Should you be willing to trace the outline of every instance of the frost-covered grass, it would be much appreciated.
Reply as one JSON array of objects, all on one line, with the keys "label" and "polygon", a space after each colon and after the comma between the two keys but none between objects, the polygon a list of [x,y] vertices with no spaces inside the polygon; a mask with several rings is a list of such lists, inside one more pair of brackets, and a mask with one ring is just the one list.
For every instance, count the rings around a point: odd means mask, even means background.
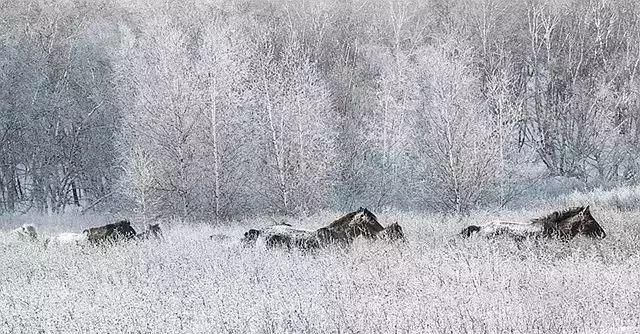
[{"label": "frost-covered grass", "polygon": [[591,203],[602,206],[614,208],[623,211],[640,210],[640,186],[631,186],[627,187],[621,187],[609,190],[596,189],[590,192],[574,192],[564,196],[560,200],[570,205],[578,205],[581,203]]},{"label": "frost-covered grass", "polygon": [[[208,240],[210,233],[221,233],[239,238],[246,227],[217,227],[174,224],[165,229],[166,242],[132,243],[109,247],[48,246],[16,241],[6,235],[0,237],[0,333],[390,333],[637,333],[640,325],[640,212],[623,212],[594,207],[593,213],[607,231],[608,237],[601,241],[577,240],[567,243],[549,241],[541,244],[530,242],[519,244],[509,240],[458,239],[453,237],[463,226],[496,217],[515,219],[539,216],[547,211],[515,212],[476,215],[466,218],[389,213],[378,215],[384,226],[396,220],[404,226],[409,241],[404,244],[358,241],[348,250],[324,250],[315,254],[242,248],[234,239],[225,242]],[[63,221],[56,221],[54,226],[41,219],[39,226],[44,233],[79,229],[83,220],[77,219],[66,229]],[[316,227],[330,221],[339,214],[333,213],[304,219],[298,223],[307,227]],[[254,227],[270,224],[267,219],[243,222]],[[10,222],[5,220],[2,226],[6,231]]]}]

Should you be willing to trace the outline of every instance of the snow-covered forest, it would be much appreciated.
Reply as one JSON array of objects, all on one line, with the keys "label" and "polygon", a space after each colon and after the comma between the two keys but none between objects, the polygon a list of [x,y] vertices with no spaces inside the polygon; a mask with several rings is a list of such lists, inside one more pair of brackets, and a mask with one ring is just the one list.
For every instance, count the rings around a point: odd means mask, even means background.
[{"label": "snow-covered forest", "polygon": [[358,206],[455,212],[505,205],[543,187],[546,180],[560,178],[586,189],[633,185],[640,179],[640,104],[638,75],[640,59],[640,7],[635,0],[428,0],[185,0],[177,1],[109,0],[25,0],[0,2],[0,213],[59,213],[71,210],[131,209],[142,216],[175,215],[185,219],[225,219],[246,213],[296,214]]}]

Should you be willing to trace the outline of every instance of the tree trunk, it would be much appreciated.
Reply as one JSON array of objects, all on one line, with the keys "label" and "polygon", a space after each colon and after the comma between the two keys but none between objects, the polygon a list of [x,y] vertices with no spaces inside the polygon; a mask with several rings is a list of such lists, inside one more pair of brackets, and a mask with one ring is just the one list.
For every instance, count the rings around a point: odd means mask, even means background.
[{"label": "tree trunk", "polygon": [[80,206],[78,189],[77,189],[75,181],[71,181],[71,188],[72,192],[73,200],[74,205],[78,207]]},{"label": "tree trunk", "polygon": [[8,212],[15,212],[17,196],[17,189],[15,181],[15,166],[11,165],[5,169],[5,173],[7,181],[6,188],[7,186],[7,202],[6,207]]},{"label": "tree trunk", "polygon": [[[214,188],[215,222],[217,224],[219,223],[220,213],[220,160],[218,146],[217,121],[217,97],[214,91],[213,102],[211,108],[210,120],[211,122],[211,132],[213,143],[214,169]],[[214,86],[215,88],[215,81]]]}]

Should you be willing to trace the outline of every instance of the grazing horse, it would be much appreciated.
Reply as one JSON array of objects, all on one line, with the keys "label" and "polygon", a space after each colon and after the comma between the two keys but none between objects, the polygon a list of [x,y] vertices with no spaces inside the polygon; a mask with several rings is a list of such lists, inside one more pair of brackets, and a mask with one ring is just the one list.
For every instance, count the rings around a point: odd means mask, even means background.
[{"label": "grazing horse", "polygon": [[580,235],[584,235],[588,237],[601,239],[606,237],[606,233],[603,229],[591,214],[589,206],[572,208],[562,211],[556,211],[544,217],[533,219],[528,222],[508,222],[498,221],[479,226],[473,225],[464,228],[460,234],[464,237],[469,237],[475,234],[481,235],[489,237],[500,235],[508,235],[518,238],[541,237],[568,240]]},{"label": "grazing horse", "polygon": [[18,237],[21,240],[35,241],[38,237],[36,229],[34,225],[30,224],[23,224],[22,226],[12,230],[12,233]]},{"label": "grazing horse", "polygon": [[404,240],[404,234],[401,227],[398,223],[391,224],[386,229],[380,225],[375,215],[365,208],[361,208],[356,211],[350,213],[334,221],[327,226],[318,229],[314,231],[293,228],[288,224],[280,224],[261,229],[251,229],[245,233],[242,239],[243,244],[251,246],[255,244],[258,240],[264,240],[265,245],[269,248],[280,247],[289,248],[297,248],[306,250],[319,248],[331,245],[349,245],[356,237],[363,237],[369,239]]},{"label": "grazing horse", "polygon": [[161,240],[163,239],[163,234],[159,224],[148,224],[145,231],[141,233],[136,235],[135,238],[139,240],[146,240],[150,239]]},{"label": "grazing horse", "polygon": [[118,240],[129,240],[134,239],[137,233],[131,226],[129,220],[121,220],[116,223],[87,229],[83,231],[87,236],[88,241],[95,244],[99,243],[108,242],[114,242]]}]

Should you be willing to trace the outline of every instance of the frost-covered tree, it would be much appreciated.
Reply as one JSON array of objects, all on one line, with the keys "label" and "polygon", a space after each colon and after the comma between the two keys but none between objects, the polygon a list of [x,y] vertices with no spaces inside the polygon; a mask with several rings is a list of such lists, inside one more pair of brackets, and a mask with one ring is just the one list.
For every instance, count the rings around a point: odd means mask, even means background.
[{"label": "frost-covered tree", "polygon": [[0,108],[6,117],[4,150],[2,168],[2,194],[6,194],[6,211],[25,211],[33,207],[44,213],[61,213],[70,205],[95,205],[109,194],[114,175],[111,169],[114,159],[111,139],[117,117],[114,113],[113,96],[108,79],[111,71],[106,55],[113,46],[105,35],[94,34],[97,29],[109,29],[113,24],[100,18],[111,13],[112,7],[108,5],[97,8],[87,6],[83,1],[59,3],[33,0],[17,3],[5,3],[0,11],[0,34],[3,40],[0,54],[1,74],[0,85],[4,94]]},{"label": "frost-covered tree", "polygon": [[[537,180],[556,179],[583,187],[628,185],[639,182],[640,113],[638,72],[640,61],[640,9],[634,1],[512,0],[420,1],[416,0],[236,1],[191,0],[151,2],[139,0],[60,1],[29,0],[0,2],[0,211],[62,213],[68,210],[107,209],[117,199],[132,200],[145,215],[167,214],[218,222],[241,214],[280,213],[294,214],[318,209],[385,208],[432,208],[463,211],[481,205],[503,205],[522,194]],[[135,171],[136,166],[146,166],[147,177]],[[140,195],[140,184],[146,184],[144,199]],[[117,187],[127,196],[113,196]]]},{"label": "frost-covered tree", "polygon": [[332,175],[335,162],[334,143],[336,134],[335,119],[327,88],[314,66],[302,53],[298,45],[293,41],[279,50],[275,45],[263,40],[261,46],[260,53],[252,62],[251,107],[254,124],[256,163],[255,185],[260,196],[264,198],[271,208],[286,214],[309,211],[326,206],[332,187]]},{"label": "frost-covered tree", "polygon": [[400,203],[410,197],[410,184],[411,162],[408,158],[410,150],[411,117],[416,113],[419,102],[419,89],[417,64],[411,60],[409,56],[399,49],[385,51],[374,49],[376,59],[374,63],[380,66],[380,74],[376,82],[377,86],[376,103],[367,121],[367,131],[365,137],[370,149],[370,160],[369,185],[375,195],[375,200],[373,204],[377,207],[387,207],[400,206]]},{"label": "frost-covered tree", "polygon": [[451,40],[439,47],[426,48],[420,56],[420,65],[424,72],[423,90],[424,94],[421,107],[415,115],[414,126],[415,163],[421,165],[421,188],[426,195],[428,202],[440,209],[458,212],[466,211],[486,201],[494,185],[497,159],[497,135],[490,115],[484,113],[484,104],[479,95],[478,82],[471,67],[470,52],[464,45]]},{"label": "frost-covered tree", "polygon": [[196,70],[201,84],[199,88],[202,95],[203,105],[201,118],[203,124],[202,131],[199,135],[204,152],[199,195],[210,200],[202,204],[211,206],[216,221],[238,212],[247,200],[247,188],[249,184],[249,169],[251,153],[250,114],[245,107],[245,101],[250,98],[248,92],[251,51],[244,36],[240,35],[241,26],[236,21],[226,22],[222,18],[204,29],[196,63]]},{"label": "frost-covered tree", "polygon": [[134,37],[131,32],[125,31],[122,52],[118,60],[117,69],[121,84],[121,102],[123,110],[123,124],[121,130],[121,144],[125,160],[138,158],[130,149],[140,147],[148,156],[144,159],[149,159],[156,192],[162,198],[157,200],[163,205],[162,211],[178,213],[182,218],[189,218],[195,208],[193,192],[199,181],[198,165],[203,157],[203,151],[198,148],[198,133],[203,123],[202,115],[203,101],[199,89],[199,79],[193,67],[193,55],[189,50],[190,37],[172,24],[171,19],[165,16],[159,16],[143,29],[143,35],[138,38]]}]

